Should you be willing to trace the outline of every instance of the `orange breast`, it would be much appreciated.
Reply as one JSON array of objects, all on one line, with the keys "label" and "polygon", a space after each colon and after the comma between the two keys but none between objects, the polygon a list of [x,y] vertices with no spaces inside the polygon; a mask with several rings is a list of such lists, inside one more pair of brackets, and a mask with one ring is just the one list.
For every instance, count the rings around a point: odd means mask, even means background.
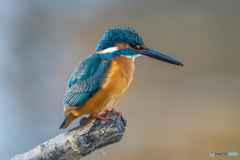
[{"label": "orange breast", "polygon": [[114,107],[114,106],[122,95],[124,94],[130,85],[133,79],[134,73],[134,65],[133,60],[125,56],[115,56],[115,60],[112,60],[112,64],[111,68],[107,74],[107,76],[106,80],[99,91],[91,98],[81,106],[71,113],[75,116],[82,116],[86,114],[98,113],[108,109],[109,108]]}]

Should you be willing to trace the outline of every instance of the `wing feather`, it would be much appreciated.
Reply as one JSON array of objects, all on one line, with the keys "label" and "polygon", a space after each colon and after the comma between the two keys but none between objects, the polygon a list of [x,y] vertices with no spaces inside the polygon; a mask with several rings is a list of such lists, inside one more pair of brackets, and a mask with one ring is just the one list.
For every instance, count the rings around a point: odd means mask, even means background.
[{"label": "wing feather", "polygon": [[66,93],[64,97],[64,115],[68,114],[69,113],[79,107],[95,94],[101,87],[103,82],[106,77],[107,72],[109,69],[111,65],[111,61],[105,60],[101,60],[99,56],[100,55],[94,54],[89,57],[83,61],[77,66],[70,79],[68,84],[68,88]]}]

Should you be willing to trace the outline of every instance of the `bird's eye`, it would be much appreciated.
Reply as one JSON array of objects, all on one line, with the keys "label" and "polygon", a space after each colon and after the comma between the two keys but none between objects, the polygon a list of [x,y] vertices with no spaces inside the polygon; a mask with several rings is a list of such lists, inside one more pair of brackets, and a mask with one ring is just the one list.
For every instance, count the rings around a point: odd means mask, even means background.
[{"label": "bird's eye", "polygon": [[137,44],[134,42],[129,45],[134,49],[139,50],[141,49],[141,45]]},{"label": "bird's eye", "polygon": [[140,48],[141,50],[141,46],[140,45],[136,45],[135,48],[139,50]]}]

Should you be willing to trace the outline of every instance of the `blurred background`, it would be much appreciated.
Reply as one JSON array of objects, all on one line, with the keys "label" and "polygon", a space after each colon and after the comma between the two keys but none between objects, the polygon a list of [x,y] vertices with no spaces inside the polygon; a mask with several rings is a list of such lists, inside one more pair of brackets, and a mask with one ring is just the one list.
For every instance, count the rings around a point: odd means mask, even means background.
[{"label": "blurred background", "polygon": [[[65,130],[58,130],[63,118],[63,110],[62,101],[69,78],[77,64],[94,52],[98,41],[107,29],[117,26],[134,28],[141,36],[146,44],[150,47],[177,59],[185,64],[185,68],[161,62],[147,57],[140,57],[135,62],[135,77],[129,89],[117,104],[116,109],[120,111],[127,120],[127,126],[122,141],[104,148],[105,155],[102,151],[96,151],[85,158],[85,160],[95,159],[104,160],[130,160],[134,159],[143,160],[147,159],[151,160],[162,159],[173,160],[177,159],[194,160],[211,159],[209,151],[222,152],[240,152],[240,62],[240,27],[240,0],[210,0],[195,1],[183,0],[167,0],[163,1],[155,0],[144,1],[136,0],[109,1],[105,0],[73,1],[56,0],[48,1],[27,0],[17,1],[10,0],[6,1],[1,0],[0,11],[0,94],[1,108],[0,117],[1,121],[0,144],[1,159],[8,159],[32,149],[36,146],[72,128],[78,124],[78,119]],[[226,157],[217,157],[224,160]]]}]

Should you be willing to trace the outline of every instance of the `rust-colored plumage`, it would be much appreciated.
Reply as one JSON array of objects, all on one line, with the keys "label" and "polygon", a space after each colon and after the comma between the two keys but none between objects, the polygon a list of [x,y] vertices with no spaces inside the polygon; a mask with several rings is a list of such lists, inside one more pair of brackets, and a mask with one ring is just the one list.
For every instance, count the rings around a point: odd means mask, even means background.
[{"label": "rust-colored plumage", "polygon": [[130,85],[133,79],[134,73],[134,63],[131,58],[122,55],[120,56],[115,56],[112,62],[111,68],[109,70],[102,86],[93,97],[92,97],[86,102],[76,109],[69,113],[62,128],[66,128],[72,121],[80,116],[86,115],[94,113],[99,113],[115,106],[119,99],[126,91]]}]

